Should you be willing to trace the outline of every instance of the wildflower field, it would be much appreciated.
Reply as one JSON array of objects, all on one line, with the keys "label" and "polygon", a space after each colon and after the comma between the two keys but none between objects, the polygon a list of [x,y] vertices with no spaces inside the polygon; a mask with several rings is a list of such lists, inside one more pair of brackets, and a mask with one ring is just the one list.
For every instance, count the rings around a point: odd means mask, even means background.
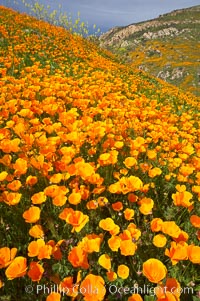
[{"label": "wildflower field", "polygon": [[198,301],[200,294],[200,245],[200,115],[198,98],[175,87],[121,63],[110,53],[98,47],[87,40],[64,29],[0,6],[0,288],[0,300],[9,301],[55,301],[74,300],[99,301],[104,300],[143,301]]}]

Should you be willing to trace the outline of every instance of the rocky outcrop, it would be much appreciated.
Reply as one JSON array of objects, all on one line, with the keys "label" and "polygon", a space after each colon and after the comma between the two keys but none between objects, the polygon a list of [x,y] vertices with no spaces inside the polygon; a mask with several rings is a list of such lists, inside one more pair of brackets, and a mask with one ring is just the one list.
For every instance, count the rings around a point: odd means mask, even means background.
[{"label": "rocky outcrop", "polygon": [[126,26],[113,28],[104,34],[100,36],[99,41],[101,47],[106,48],[117,54],[122,61],[132,64],[133,68],[138,68],[155,76],[194,93],[200,95],[199,51],[200,42],[199,38],[200,26],[200,5],[189,8],[177,10],[170,13],[161,15],[155,19]]},{"label": "rocky outcrop", "polygon": [[170,70],[163,70],[159,72],[158,71],[157,77],[162,79],[166,81],[166,80],[170,79],[172,81],[178,79],[180,79],[187,75],[188,75],[185,70],[185,68],[179,67],[175,68],[174,68]]},{"label": "rocky outcrop", "polygon": [[[186,24],[186,25],[190,24],[194,26],[196,24],[200,24],[200,20],[192,20],[191,18],[183,20],[176,19],[177,15],[186,10],[184,9],[182,10],[177,10],[170,13],[162,15],[158,18],[148,21],[132,24],[122,27],[115,27],[111,29],[107,32],[101,35],[99,39],[101,48],[102,47],[108,48],[113,46],[116,47],[124,47],[124,45],[129,46],[132,44],[135,45],[143,39],[154,39],[167,36],[172,36],[170,37],[181,35],[187,30],[189,31],[189,29],[185,29],[179,30],[177,25],[182,24],[180,25]],[[167,16],[172,18],[172,20],[165,21],[161,19]],[[200,6],[196,6],[200,11]],[[193,9],[193,7],[188,10]]]}]

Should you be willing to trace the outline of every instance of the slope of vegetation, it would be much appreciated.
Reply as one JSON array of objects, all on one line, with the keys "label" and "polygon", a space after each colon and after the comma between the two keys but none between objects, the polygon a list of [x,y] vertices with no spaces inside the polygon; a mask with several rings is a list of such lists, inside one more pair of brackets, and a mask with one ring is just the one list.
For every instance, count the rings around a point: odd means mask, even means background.
[{"label": "slope of vegetation", "polygon": [[130,62],[134,65],[132,66],[145,70],[153,75],[163,79],[197,95],[200,95],[200,63],[199,59],[200,47],[199,35],[200,27],[200,6],[195,6],[190,8],[174,11],[170,13],[162,15],[153,20],[130,25],[125,27],[121,27],[111,30],[100,37],[101,45],[121,56],[126,61]]},{"label": "slope of vegetation", "polygon": [[68,31],[0,6],[0,209],[0,300],[17,301],[105,300],[152,301],[175,301],[198,300],[199,293],[200,235],[200,123],[199,99],[192,94],[183,92],[176,87],[120,63],[116,57],[77,35],[73,35]]}]

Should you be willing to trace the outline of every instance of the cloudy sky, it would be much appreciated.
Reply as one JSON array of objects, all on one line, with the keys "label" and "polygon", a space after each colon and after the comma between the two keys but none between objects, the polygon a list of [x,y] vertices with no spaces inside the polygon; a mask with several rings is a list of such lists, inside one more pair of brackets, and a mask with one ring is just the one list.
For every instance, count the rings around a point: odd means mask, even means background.
[{"label": "cloudy sky", "polygon": [[[103,31],[105,31],[115,26],[121,26],[142,21],[151,19],[157,17],[161,14],[169,12],[175,9],[179,9],[189,7],[200,4],[200,0],[38,0],[38,2],[45,5],[45,6],[50,5],[51,9],[58,9],[59,4],[63,5],[62,6],[62,12],[71,13],[75,17],[77,16],[77,12],[80,11],[80,17],[82,21],[87,21],[90,27],[94,24]],[[25,10],[22,0],[0,0],[0,4],[21,11]],[[37,0],[25,0],[25,2],[32,3]],[[13,2],[19,2],[16,4]]]}]

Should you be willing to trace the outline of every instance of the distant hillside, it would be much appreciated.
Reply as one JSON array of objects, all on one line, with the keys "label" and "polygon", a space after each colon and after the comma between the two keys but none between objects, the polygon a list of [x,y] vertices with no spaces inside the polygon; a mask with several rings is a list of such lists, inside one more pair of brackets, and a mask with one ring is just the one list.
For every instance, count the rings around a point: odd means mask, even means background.
[{"label": "distant hillside", "polygon": [[135,67],[146,71],[156,76],[195,94],[200,96],[200,42],[199,38],[200,26],[200,5],[173,11],[170,13],[164,14],[155,19],[130,25],[123,27],[116,27],[111,29],[107,32],[100,36],[100,46],[106,48],[119,55],[127,62],[131,63]]}]

